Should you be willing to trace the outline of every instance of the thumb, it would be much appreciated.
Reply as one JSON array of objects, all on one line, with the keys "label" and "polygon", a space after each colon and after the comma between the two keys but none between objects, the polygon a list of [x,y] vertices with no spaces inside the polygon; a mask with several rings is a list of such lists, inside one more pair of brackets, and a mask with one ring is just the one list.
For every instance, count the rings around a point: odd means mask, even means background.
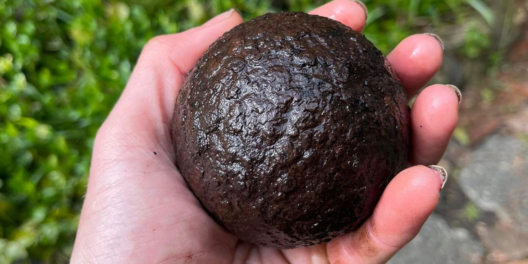
[{"label": "thumb", "polygon": [[[132,257],[136,263],[155,262],[154,257],[141,254],[139,249],[155,248],[154,252],[156,256],[162,256],[167,252],[160,243],[176,256],[172,242],[182,234],[176,224],[178,217],[165,217],[166,212],[182,215],[198,214],[189,205],[192,196],[184,190],[185,184],[174,168],[172,150],[169,133],[169,123],[178,91],[187,72],[212,43],[226,31],[243,21],[238,13],[232,11],[216,17],[205,25],[182,33],[155,37],[145,46],[130,79],[119,100],[98,132],[95,140],[88,186],[72,256],[72,263],[85,263],[107,262],[110,257],[113,263],[130,263]],[[137,230],[147,231],[146,225],[161,225],[162,220],[169,227],[167,232],[161,236],[153,232],[142,233]],[[126,248],[132,243],[130,238],[142,238],[135,255],[128,251],[123,255],[123,240]],[[189,239],[181,250],[196,250],[192,248],[197,242],[198,236],[195,240]],[[154,215],[158,212],[163,212],[164,217],[157,219],[148,218],[137,212],[148,212],[147,215]],[[186,204],[185,214],[175,210],[180,204]],[[212,230],[200,228],[202,234]]]}]

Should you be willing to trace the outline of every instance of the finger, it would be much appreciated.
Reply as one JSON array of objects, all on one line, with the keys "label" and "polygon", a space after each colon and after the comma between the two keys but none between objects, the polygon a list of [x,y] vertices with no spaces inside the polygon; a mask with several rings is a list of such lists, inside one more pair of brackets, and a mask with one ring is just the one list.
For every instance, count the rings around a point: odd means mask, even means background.
[{"label": "finger", "polygon": [[327,246],[330,263],[386,263],[395,253],[416,236],[424,223],[437,205],[439,198],[439,193],[442,183],[442,177],[439,172],[424,166],[415,166],[401,172],[393,179],[384,192],[372,216],[356,232],[344,235],[333,240]]},{"label": "finger", "polygon": [[148,57],[148,59],[155,59],[170,58],[175,65],[185,74],[191,69],[199,58],[203,55],[210,45],[227,31],[239,24],[243,22],[242,17],[233,9],[228,11],[215,17],[203,25],[184,32],[179,34],[165,35],[156,37],[147,44],[143,52],[142,57]]},{"label": "finger", "polygon": [[300,247],[292,249],[282,250],[283,255],[288,261],[288,263],[295,264],[311,264],[328,263],[328,257],[326,251],[327,242],[322,244],[305,247]]},{"label": "finger", "polygon": [[[141,97],[146,95],[143,85],[137,85],[141,80],[152,79],[152,74],[159,78],[161,90],[155,92],[164,93],[163,95],[150,93],[151,96],[162,96],[164,99],[165,112],[172,114],[172,110],[174,106],[174,99],[180,86],[183,82],[184,77],[211,44],[224,33],[239,24],[243,22],[242,18],[235,10],[231,10],[217,16],[202,26],[177,34],[166,35],[158,36],[149,41],[143,50],[136,67],[140,69],[133,74],[126,89],[129,90],[137,89],[144,93]],[[170,82],[167,86],[164,82]]]},{"label": "finger", "polygon": [[393,69],[400,79],[404,87],[409,99],[434,76],[441,66],[443,59],[443,44],[438,36],[430,34],[419,34],[410,36],[403,40],[387,57],[387,58]]},{"label": "finger", "polygon": [[458,115],[459,99],[461,99],[460,91],[456,87],[449,85],[432,85],[422,91],[416,99],[411,110],[412,146],[410,160],[411,164],[421,164],[425,165],[436,164],[441,158],[446,149],[452,134],[458,121]]},{"label": "finger", "polygon": [[316,15],[323,16],[333,19],[342,23],[348,26],[356,31],[361,32],[365,26],[367,15],[367,8],[362,2],[358,1],[339,0],[335,0],[324,5],[311,11],[310,14]]}]

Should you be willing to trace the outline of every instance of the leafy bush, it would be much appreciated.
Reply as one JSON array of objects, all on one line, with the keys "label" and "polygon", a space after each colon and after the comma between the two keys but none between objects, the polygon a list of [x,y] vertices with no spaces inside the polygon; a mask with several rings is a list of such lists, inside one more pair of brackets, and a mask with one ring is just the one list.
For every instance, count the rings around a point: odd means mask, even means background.
[{"label": "leafy bush", "polygon": [[[11,263],[16,260],[26,264],[38,260],[48,263],[66,263],[71,252],[88,176],[93,139],[97,130],[114,104],[125,85],[143,45],[155,35],[178,32],[200,24],[214,15],[234,7],[248,19],[269,11],[288,10],[308,11],[324,1],[294,0],[272,1],[215,0],[209,1],[135,0],[120,1],[64,0],[0,0],[0,263]],[[461,23],[476,3],[482,9],[481,2],[458,0],[371,0],[366,2],[371,10],[365,35],[386,53],[406,36],[427,27],[434,28],[446,24]],[[488,36],[474,29],[466,37],[475,44],[463,50],[470,57],[478,56]]]}]

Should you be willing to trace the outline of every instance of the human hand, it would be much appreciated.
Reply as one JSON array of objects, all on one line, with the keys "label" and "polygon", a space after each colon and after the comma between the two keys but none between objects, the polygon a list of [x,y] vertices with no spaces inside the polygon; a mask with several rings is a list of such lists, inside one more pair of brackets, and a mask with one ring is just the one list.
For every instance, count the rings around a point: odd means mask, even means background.
[{"label": "human hand", "polygon": [[[422,91],[415,101],[411,111],[412,145],[410,164],[417,165],[399,173],[386,188],[373,214],[359,230],[339,237],[328,243],[309,247],[284,250],[261,247],[240,240],[225,230],[208,215],[191,192],[175,166],[170,127],[176,97],[187,73],[212,42],[228,30],[243,22],[238,13],[231,11],[220,15],[203,25],[179,34],[156,37],[147,44],[120,99],[99,131],[95,141],[89,182],[71,262],[76,263],[328,263],[384,263],[416,235],[437,204],[442,181],[440,173],[423,166],[437,163],[445,150],[457,121],[458,101],[457,94],[447,85],[433,85]],[[410,98],[436,73],[442,62],[442,46],[434,36],[422,34],[411,36],[401,42],[387,58],[400,78]],[[365,25],[366,13],[361,5],[353,1],[337,0],[316,9],[310,13],[334,18],[359,32]]]}]

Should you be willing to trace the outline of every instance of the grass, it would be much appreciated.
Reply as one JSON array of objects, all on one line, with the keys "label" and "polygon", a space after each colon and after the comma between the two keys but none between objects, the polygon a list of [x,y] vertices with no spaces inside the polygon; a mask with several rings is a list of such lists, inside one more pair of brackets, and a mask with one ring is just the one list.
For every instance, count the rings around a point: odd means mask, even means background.
[{"label": "grass", "polygon": [[[226,0],[198,1],[146,0],[115,1],[67,0],[0,0],[0,263],[33,263],[66,263],[71,252],[86,185],[94,136],[120,94],[128,79],[143,45],[153,36],[181,31],[201,24],[214,15],[235,7],[247,20],[266,12],[284,10],[307,11],[323,3],[323,1],[291,0],[260,1]],[[469,60],[477,58],[489,48],[489,36],[488,24],[494,23],[492,10],[483,1],[474,0],[365,0],[370,12],[365,35],[386,54],[407,35],[426,30],[436,31],[446,27],[463,27],[462,44],[454,47],[456,54]]]}]

